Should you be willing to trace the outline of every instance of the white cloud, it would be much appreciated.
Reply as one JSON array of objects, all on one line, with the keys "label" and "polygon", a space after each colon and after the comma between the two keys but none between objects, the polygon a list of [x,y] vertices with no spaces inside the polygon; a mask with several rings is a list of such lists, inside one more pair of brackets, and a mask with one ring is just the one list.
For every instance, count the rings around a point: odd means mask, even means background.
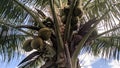
[{"label": "white cloud", "polygon": [[120,62],[116,60],[113,60],[109,63],[107,64],[112,68],[120,68]]},{"label": "white cloud", "polygon": [[83,54],[78,56],[80,57],[78,57],[80,61],[80,66],[82,66],[82,68],[92,68],[92,66],[91,65],[95,62],[101,58],[95,57],[93,55],[86,53]]},{"label": "white cloud", "polygon": [[92,66],[83,66],[85,67],[80,67],[83,68],[92,68]]}]

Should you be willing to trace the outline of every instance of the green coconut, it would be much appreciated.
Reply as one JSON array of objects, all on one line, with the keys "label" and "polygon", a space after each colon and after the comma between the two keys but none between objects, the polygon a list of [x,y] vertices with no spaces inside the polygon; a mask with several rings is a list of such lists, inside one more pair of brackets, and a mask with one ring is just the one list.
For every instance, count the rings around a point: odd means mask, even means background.
[{"label": "green coconut", "polygon": [[42,38],[44,40],[48,40],[51,36],[52,31],[48,28],[44,27],[46,28],[41,28],[38,32],[38,36]]},{"label": "green coconut", "polygon": [[82,9],[80,7],[76,7],[73,12],[73,16],[77,16],[82,17],[83,13]]},{"label": "green coconut", "polygon": [[24,44],[23,42],[23,47],[22,48],[27,52],[31,51],[32,50],[34,49],[31,47],[31,43],[32,39],[27,39],[29,40],[25,40]]},{"label": "green coconut", "polygon": [[79,19],[78,17],[72,17],[71,22],[71,26],[73,26],[77,24]]},{"label": "green coconut", "polygon": [[31,43],[31,47],[34,49],[42,49],[42,48],[44,44],[43,45],[43,40],[42,39],[38,37],[39,38],[34,38]]}]

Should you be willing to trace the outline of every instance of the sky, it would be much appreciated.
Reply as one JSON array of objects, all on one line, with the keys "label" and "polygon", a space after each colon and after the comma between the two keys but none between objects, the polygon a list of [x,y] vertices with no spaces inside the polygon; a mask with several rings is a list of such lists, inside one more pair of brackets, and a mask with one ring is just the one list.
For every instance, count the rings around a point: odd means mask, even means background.
[{"label": "sky", "polygon": [[[81,64],[82,68],[120,68],[120,62],[119,62],[116,60],[112,59],[110,60],[98,57],[96,57],[92,55],[87,53],[84,53],[79,55],[79,59],[83,61],[80,61],[80,66]],[[21,61],[23,61],[21,60],[25,58],[25,55],[21,55],[17,60],[16,56],[12,61],[9,62],[11,63],[3,62],[1,56],[0,57],[0,65],[1,67],[0,68],[16,68],[17,66],[20,62]]]}]

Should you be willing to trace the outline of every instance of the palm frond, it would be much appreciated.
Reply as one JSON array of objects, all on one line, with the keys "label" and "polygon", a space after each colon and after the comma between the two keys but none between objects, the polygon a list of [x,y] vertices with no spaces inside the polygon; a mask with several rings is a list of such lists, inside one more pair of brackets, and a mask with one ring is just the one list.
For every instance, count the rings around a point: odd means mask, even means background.
[{"label": "palm frond", "polygon": [[101,54],[102,56],[103,57],[108,58],[112,58],[112,57],[118,60],[120,59],[119,55],[120,57],[119,53],[120,49],[120,37],[118,36],[113,36],[111,37],[102,37],[96,40],[94,44],[92,46],[91,51],[92,51],[94,55],[98,55]]},{"label": "palm frond", "polygon": [[[32,5],[35,7],[44,8],[49,5],[49,0],[30,0],[32,1],[28,0],[23,0],[24,3]],[[56,6],[61,8],[63,5],[61,4],[66,3],[67,3],[67,0],[54,0],[55,2],[55,4]]]},{"label": "palm frond", "polygon": [[20,7],[13,2],[13,0],[8,0],[10,1],[4,0],[2,1],[0,1],[0,17],[5,19],[10,20],[13,22],[23,23],[21,22],[23,22],[27,15],[27,13]]},{"label": "palm frond", "polygon": [[22,60],[18,66],[18,68],[36,68],[36,66],[40,66],[42,63],[42,58],[40,58],[41,54],[40,52],[36,51],[34,52],[29,55],[23,60]]},{"label": "palm frond", "polygon": [[[7,57],[9,60],[7,61],[10,61],[14,56],[15,52],[18,52],[21,48],[22,43],[25,38],[25,37],[30,36],[25,34],[26,32],[22,30],[20,29],[16,29],[12,26],[14,25],[6,24],[8,23],[2,20],[0,20],[0,33],[1,31],[0,36],[0,53],[2,56],[4,61]],[[23,33],[21,33],[21,31],[25,32]]]},{"label": "palm frond", "polygon": [[[34,27],[32,22],[32,26],[30,25],[28,25],[30,23],[27,21],[27,25],[24,25],[26,20],[28,20],[28,17],[29,16],[31,16],[34,20],[34,22],[41,23],[41,19],[43,19],[47,17],[43,14],[40,14],[38,10],[46,9],[50,10],[50,7],[53,15],[53,17],[52,17],[55,23],[55,33],[57,37],[57,41],[60,46],[59,48],[59,45],[57,51],[62,51],[63,49],[63,43],[64,45],[59,29],[59,21],[57,17],[56,10],[56,9],[65,7],[67,5],[67,1],[69,0],[4,0],[0,1],[0,42],[0,54],[2,54],[4,58],[3,59],[9,58],[10,61],[13,56],[14,58],[14,53],[18,51],[21,47],[21,43],[22,43],[26,36],[32,36],[36,35],[31,32],[30,34],[27,30],[23,30],[22,28],[30,28],[38,30],[42,27],[45,27],[43,23],[38,27],[37,28],[35,24]],[[90,27],[90,29],[83,38],[81,42],[79,44],[78,49],[75,50],[76,53],[74,53],[72,58],[77,57],[81,48],[86,42],[89,38],[91,34],[94,30],[96,27],[96,30],[102,29],[103,33],[99,34],[96,36],[95,37],[93,45],[89,46],[91,47],[91,53],[92,51],[95,55],[102,54],[102,56],[110,58],[113,57],[119,59],[120,43],[120,31],[119,27],[120,27],[119,23],[120,19],[120,5],[119,1],[109,0],[83,0],[81,7],[81,9],[83,8],[84,13],[82,18],[78,21],[81,22],[85,23],[84,24],[84,28],[88,26]],[[35,55],[31,57],[31,54],[23,60],[20,64],[25,63],[23,62],[31,61],[29,62],[24,64],[19,67],[32,68],[36,68],[40,62],[41,59],[37,53],[37,58],[32,59]],[[94,21],[92,21],[92,24],[85,25],[86,24],[88,23],[86,22],[92,19],[96,21],[94,18],[96,18],[100,19],[99,25],[98,21],[94,25]],[[66,40],[69,36],[69,28],[71,27],[67,26],[66,27],[65,38]],[[70,17],[68,14],[67,25],[71,24],[70,23]],[[81,32],[78,33],[83,33],[84,31],[84,30],[88,30],[89,28],[86,29],[82,29],[81,28]],[[71,6],[71,8],[70,13],[73,9],[73,6]],[[40,15],[44,17],[41,18]],[[97,24],[98,24],[98,26],[96,26]],[[31,67],[34,66],[36,67]],[[30,55],[30,59],[29,57]],[[102,17],[104,18],[101,18]],[[62,49],[59,49],[60,48]],[[82,31],[83,30],[83,32]]]},{"label": "palm frond", "polygon": [[[120,3],[118,3],[114,5],[114,2],[109,0],[104,0],[100,1],[96,0],[93,1],[89,1],[87,5],[85,5],[87,4],[83,5],[83,7],[86,6],[84,9],[85,12],[84,12],[86,16],[85,15],[85,20],[88,20],[92,18],[99,17],[103,15],[105,15],[103,14],[107,12],[105,11],[108,11],[108,15],[107,13],[106,18],[103,19],[103,22],[100,23],[103,24],[109,25],[105,27],[108,28],[106,27],[110,26],[110,23],[112,25],[117,24],[115,20],[119,20],[120,16],[120,11],[118,10],[119,8],[118,4]],[[83,2],[83,4],[85,3],[87,2]]]},{"label": "palm frond", "polygon": [[95,37],[93,38],[97,40],[95,40],[93,45],[91,45],[91,50],[94,55],[99,55],[99,53],[102,57],[107,58],[113,58],[119,60],[120,59],[119,55],[120,56],[119,54],[120,50],[120,31],[119,33],[120,29],[120,25],[119,24],[115,26],[112,27],[115,27],[111,29],[110,27],[109,30],[105,31],[104,32],[97,35],[96,34],[96,39]]},{"label": "palm frond", "polygon": [[1,44],[0,50],[1,48],[0,53],[2,54],[3,60],[7,58],[10,60],[14,57],[14,53],[20,49],[23,41],[25,38],[26,37],[31,35],[32,37],[33,35],[24,30],[21,29],[16,27],[18,24],[20,27],[20,24],[25,24],[24,22],[27,18],[28,17],[28,13],[20,6],[14,2],[12,1],[14,0],[10,0],[8,1],[4,0],[0,2],[0,7],[1,5],[0,10],[1,8],[0,13],[0,33],[1,31],[0,36],[0,46]]},{"label": "palm frond", "polygon": [[[119,42],[119,38],[118,38],[120,35],[119,29],[120,25],[119,26],[120,13],[118,4],[120,3],[118,3],[114,4],[114,1],[110,0],[103,0],[101,1],[95,0],[91,1],[93,0],[86,2],[87,1],[83,1],[83,7],[85,15],[83,17],[83,22],[81,18],[81,22],[87,23],[85,22],[88,21],[93,18],[97,18],[95,17],[100,18],[102,16],[104,16],[96,28],[99,33],[99,29],[102,29],[100,30],[104,32],[100,34],[98,38],[96,35],[97,39],[92,46],[90,46],[93,53],[98,55],[99,54],[103,53],[101,54],[105,57],[111,58],[110,57],[118,58],[119,56],[119,44],[120,46]],[[107,37],[108,40],[103,42],[104,41],[97,40],[102,38],[104,37]]]},{"label": "palm frond", "polygon": [[42,8],[46,7],[49,3],[49,0],[21,0],[22,3],[34,6],[35,7],[40,7],[41,5],[41,9]]},{"label": "palm frond", "polygon": [[[18,65],[19,68],[36,68],[36,66],[39,66],[39,67],[42,66],[43,63],[45,62],[45,63],[47,63],[47,60],[49,62],[49,60],[52,60],[53,56],[56,54],[54,50],[51,46],[49,46],[48,44],[45,45],[45,48],[42,49],[43,50],[35,51],[30,54],[24,59]],[[52,61],[50,61],[50,62],[52,62]],[[51,63],[50,64],[51,65]],[[49,64],[48,65],[49,65]]]},{"label": "palm frond", "polygon": [[11,21],[12,23],[19,24],[24,24],[26,19],[27,21],[29,18],[28,14],[29,15],[31,15],[34,19],[34,20],[38,19],[35,17],[38,17],[38,15],[35,9],[34,7],[34,9],[30,7],[33,7],[35,5],[30,2],[29,3],[25,3],[21,1],[13,0],[8,0],[10,1],[3,0],[0,5],[1,6],[0,9],[1,9],[0,12],[0,16],[3,20],[4,19]]}]

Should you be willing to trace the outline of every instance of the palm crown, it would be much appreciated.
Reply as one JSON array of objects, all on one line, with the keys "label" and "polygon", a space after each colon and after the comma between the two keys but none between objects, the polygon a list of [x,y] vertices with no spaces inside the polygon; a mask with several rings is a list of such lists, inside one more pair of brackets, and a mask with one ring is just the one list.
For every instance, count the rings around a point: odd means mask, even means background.
[{"label": "palm crown", "polygon": [[[119,1],[109,0],[62,0],[13,0],[3,0],[1,1],[0,2],[0,49],[1,56],[2,54],[5,60],[8,56],[10,60],[11,59],[13,58],[16,51],[20,53],[22,50],[23,40],[24,42],[26,38],[31,38],[33,39],[37,37],[41,37],[41,33],[40,35],[38,34],[40,29],[45,28],[49,28],[52,32],[48,40],[43,40],[45,44],[43,45],[46,46],[42,48],[42,50],[47,47],[49,50],[45,50],[45,53],[41,50],[41,49],[34,52],[27,57],[20,64],[31,59],[36,56],[38,56],[39,57],[33,59],[35,60],[23,66],[28,66],[33,65],[30,63],[39,63],[41,59],[41,56],[50,50],[51,51],[50,54],[53,53],[52,56],[59,58],[56,54],[56,53],[60,54],[61,53],[65,50],[65,51],[67,55],[66,56],[71,63],[76,62],[73,60],[76,60],[79,54],[80,50],[84,47],[88,47],[91,48],[85,51],[89,51],[95,55],[101,54],[106,57],[109,58],[113,57],[119,59],[120,42],[119,33],[120,23],[119,25],[120,17],[120,3]],[[47,44],[46,41],[50,43],[51,44]],[[71,65],[74,66],[74,64]]]}]

